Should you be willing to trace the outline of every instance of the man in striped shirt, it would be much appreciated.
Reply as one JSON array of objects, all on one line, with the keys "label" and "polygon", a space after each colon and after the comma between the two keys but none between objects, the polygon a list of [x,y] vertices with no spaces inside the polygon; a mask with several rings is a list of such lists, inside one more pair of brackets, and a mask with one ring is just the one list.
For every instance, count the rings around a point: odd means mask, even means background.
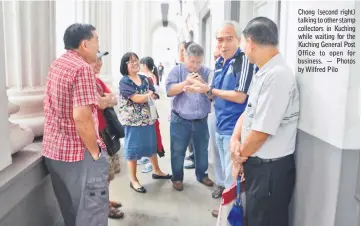
[{"label": "man in striped shirt", "polygon": [[[222,189],[224,188],[230,188],[234,182],[232,175],[232,164],[230,156],[230,140],[235,126],[238,119],[246,108],[248,98],[247,93],[253,76],[257,69],[255,65],[249,63],[247,58],[240,48],[240,43],[242,31],[237,23],[232,21],[225,21],[217,32],[217,46],[220,51],[221,57],[216,61],[213,81],[211,86],[194,81],[194,83],[187,88],[188,91],[193,92],[207,93],[214,101],[215,112],[216,116],[216,142],[219,153],[222,170],[224,174],[224,179],[221,184],[216,185]],[[217,216],[217,211],[213,211],[212,215]]]}]

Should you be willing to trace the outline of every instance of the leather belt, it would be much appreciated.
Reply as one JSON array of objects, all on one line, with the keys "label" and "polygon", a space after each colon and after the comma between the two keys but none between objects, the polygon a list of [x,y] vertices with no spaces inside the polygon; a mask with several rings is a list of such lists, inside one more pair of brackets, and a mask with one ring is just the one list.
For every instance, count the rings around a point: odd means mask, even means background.
[{"label": "leather belt", "polygon": [[249,157],[248,160],[252,160],[259,161],[261,163],[269,163],[281,160],[291,156],[292,155],[289,155],[285,156],[277,158],[265,159],[257,157]]}]

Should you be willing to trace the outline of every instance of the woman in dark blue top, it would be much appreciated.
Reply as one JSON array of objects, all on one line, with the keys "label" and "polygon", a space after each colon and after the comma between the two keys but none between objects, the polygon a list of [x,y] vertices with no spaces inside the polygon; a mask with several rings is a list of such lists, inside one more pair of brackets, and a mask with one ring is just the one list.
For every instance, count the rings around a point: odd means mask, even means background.
[{"label": "woman in dark blue top", "polygon": [[155,92],[154,86],[149,82],[146,76],[138,74],[140,68],[138,56],[134,53],[129,52],[124,55],[121,60],[120,71],[123,77],[120,81],[119,86],[120,95],[119,99],[120,113],[120,120],[125,129],[124,148],[124,156],[127,161],[130,174],[130,186],[136,191],[142,193],[146,192],[145,188],[140,184],[136,176],[137,160],[143,157],[150,157],[153,169],[152,179],[170,179],[171,176],[162,172],[159,167],[156,154],[157,150],[157,144],[155,126],[155,119],[152,119],[148,102],[151,99],[158,99],[159,96]]}]

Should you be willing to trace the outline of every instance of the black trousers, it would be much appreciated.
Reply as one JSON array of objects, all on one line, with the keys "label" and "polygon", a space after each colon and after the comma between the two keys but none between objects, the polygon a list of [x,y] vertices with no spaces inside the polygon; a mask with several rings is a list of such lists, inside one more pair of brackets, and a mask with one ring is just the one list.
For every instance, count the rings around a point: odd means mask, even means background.
[{"label": "black trousers", "polygon": [[269,162],[265,162],[261,159],[257,157],[250,157],[244,164],[246,198],[246,226],[289,226],[289,216],[288,209],[294,188],[295,184],[295,170],[294,157],[293,155],[289,155],[278,160]]}]

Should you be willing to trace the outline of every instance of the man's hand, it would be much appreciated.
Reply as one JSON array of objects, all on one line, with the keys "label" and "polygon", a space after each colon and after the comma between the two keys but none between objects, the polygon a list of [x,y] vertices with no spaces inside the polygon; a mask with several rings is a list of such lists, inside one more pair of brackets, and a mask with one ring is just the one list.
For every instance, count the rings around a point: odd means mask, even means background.
[{"label": "man's hand", "polygon": [[113,98],[111,94],[105,93],[104,92],[104,96],[99,96],[101,95],[97,94],[97,100],[98,106],[100,109],[104,109],[108,107],[109,107],[109,103],[113,102],[112,101],[112,97]]},{"label": "man's hand", "polygon": [[240,140],[239,140],[236,138],[232,136],[230,140],[230,149],[231,155],[236,155],[240,156],[241,147],[241,143]]},{"label": "man's hand", "polygon": [[193,78],[189,78],[188,82],[189,80],[190,85],[186,85],[184,90],[188,92],[197,93],[207,93],[210,89],[209,85],[203,82]]},{"label": "man's hand", "polygon": [[241,144],[239,140],[235,138],[232,137],[230,141],[230,149],[231,159],[234,164],[241,164],[246,161],[247,161],[248,158],[246,157],[242,157],[241,154]]},{"label": "man's hand", "polygon": [[89,151],[94,161],[95,159],[95,161],[98,160],[100,157],[100,153],[101,153],[99,149],[97,150]]},{"label": "man's hand", "polygon": [[200,82],[204,83],[204,81],[201,76],[202,75],[197,74],[199,73],[194,73],[194,76],[191,78],[194,79]]},{"label": "man's hand", "polygon": [[[243,174],[243,164],[232,164],[232,178],[233,176],[234,180],[238,180],[237,179],[238,176]],[[242,180],[243,182],[244,178],[243,176],[241,182]]]},{"label": "man's hand", "polygon": [[232,164],[232,175],[235,179],[236,178],[242,173],[243,173],[243,162],[247,161],[248,158],[246,157],[242,157],[241,154],[241,145],[240,141],[236,138],[235,137],[231,137],[230,144],[230,148]]},{"label": "man's hand", "polygon": [[188,86],[189,85],[190,85],[194,83],[194,81],[198,81],[199,82],[204,83],[204,81],[201,76],[197,73],[193,73],[189,75],[186,80]]}]

